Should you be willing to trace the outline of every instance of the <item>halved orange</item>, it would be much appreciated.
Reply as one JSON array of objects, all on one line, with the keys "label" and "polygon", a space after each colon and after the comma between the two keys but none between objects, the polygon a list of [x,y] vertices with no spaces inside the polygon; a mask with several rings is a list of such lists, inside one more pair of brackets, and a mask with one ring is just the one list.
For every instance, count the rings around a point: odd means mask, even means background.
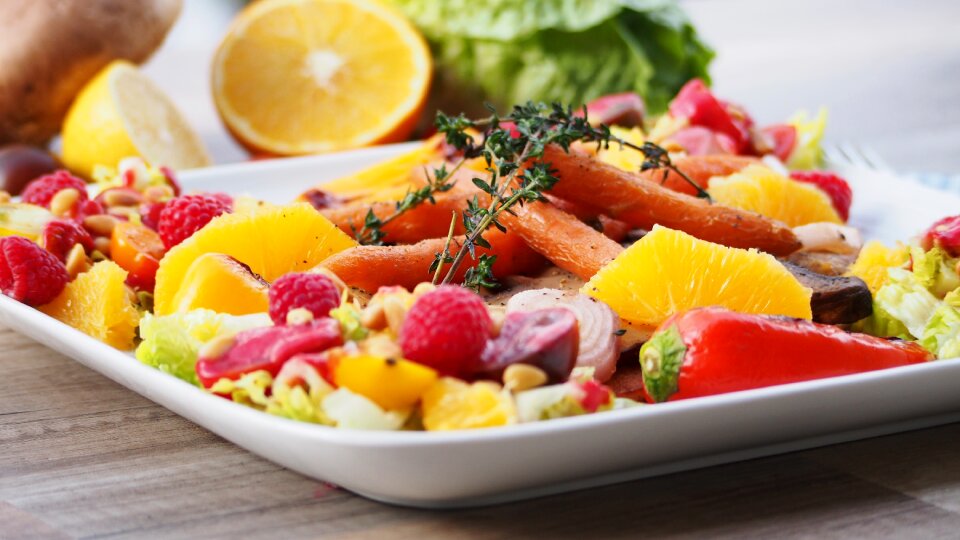
[{"label": "halved orange", "polygon": [[375,0],[273,0],[254,2],[239,15],[218,50],[213,63],[212,85],[215,103],[229,130],[247,147],[269,153],[287,155],[325,152],[402,140],[412,131],[422,110],[431,80],[432,64],[429,50],[419,32],[396,9]]},{"label": "halved orange", "polygon": [[189,238],[169,251],[160,262],[154,295],[155,315],[167,315],[177,310],[177,292],[187,284],[187,275],[196,260],[208,253],[221,253],[247,265],[251,271],[270,282],[289,272],[301,272],[311,269],[332,254],[357,245],[355,241],[306,203],[298,203],[287,206],[277,207],[268,206],[245,214],[227,214],[217,217]]}]

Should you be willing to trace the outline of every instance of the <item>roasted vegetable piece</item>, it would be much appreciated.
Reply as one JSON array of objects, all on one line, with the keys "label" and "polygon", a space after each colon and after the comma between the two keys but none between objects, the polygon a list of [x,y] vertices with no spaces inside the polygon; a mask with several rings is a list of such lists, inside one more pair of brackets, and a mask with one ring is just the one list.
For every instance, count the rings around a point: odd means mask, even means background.
[{"label": "roasted vegetable piece", "polygon": [[[732,155],[714,154],[716,155],[697,155],[682,157],[675,160],[676,167],[705,190],[709,187],[709,180],[716,176],[727,176],[737,172],[752,164],[758,163],[757,159],[751,157]],[[640,176],[648,180],[658,183],[671,190],[692,195],[698,194],[696,188],[672,170],[650,170],[640,173]]]},{"label": "roasted vegetable piece", "polygon": [[864,334],[848,333],[837,327],[784,317],[749,315],[712,307],[698,309],[675,315],[663,323],[651,339],[640,349],[640,362],[643,372],[645,395],[648,401],[659,402],[705,396],[922,363],[934,359],[930,353],[915,343],[878,338]]},{"label": "roasted vegetable piece", "polygon": [[508,229],[516,233],[535,251],[541,254],[557,266],[574,274],[583,279],[590,279],[600,268],[613,259],[623,251],[622,246],[599,231],[578,220],[575,216],[546,203],[534,202],[513,208],[513,213],[503,213],[500,220]]},{"label": "roasted vegetable piece", "polygon": [[851,324],[871,315],[873,310],[873,300],[870,290],[861,278],[823,275],[798,265],[785,261],[780,262],[797,278],[800,283],[812,290],[811,303],[812,321],[826,324]]},{"label": "roasted vegetable piece", "polygon": [[755,248],[777,255],[787,255],[799,249],[800,243],[791,229],[782,223],[757,214],[738,210],[670,190],[650,181],[645,181],[632,174],[573,150],[568,153],[555,146],[547,146],[543,159],[557,171],[558,181],[551,190],[557,196],[599,208],[609,216],[626,222],[635,227],[649,229],[658,224],[683,231],[701,239],[737,248]]},{"label": "roasted vegetable piece", "polygon": [[[450,191],[435,194],[433,203],[427,201],[404,212],[395,219],[384,225],[381,230],[385,233],[384,242],[395,244],[408,244],[431,238],[445,237],[448,233],[452,213],[457,212],[455,234],[460,234],[464,231],[460,214],[466,209],[470,194],[474,191],[458,185]],[[325,209],[320,212],[347,234],[351,236],[362,230],[366,216],[370,210],[382,221],[396,213],[396,203],[391,201],[383,201],[373,203],[357,202],[342,206]],[[470,185],[468,180],[465,184]]]},{"label": "roasted vegetable piece", "polygon": [[[334,273],[349,285],[373,293],[381,286],[399,285],[412,290],[418,283],[432,280],[430,269],[436,254],[441,252],[445,242],[445,238],[435,238],[408,245],[386,246],[360,246],[335,254],[320,264]],[[494,229],[487,232],[484,237],[491,245],[490,249],[476,248],[477,256],[484,254],[498,256],[492,268],[495,276],[506,276],[531,273],[543,268],[544,259],[529,247],[519,235],[510,231],[503,233]],[[455,277],[456,282],[461,282],[468,265],[461,265]],[[455,252],[463,240],[461,236],[454,239],[450,247],[451,253]]]}]

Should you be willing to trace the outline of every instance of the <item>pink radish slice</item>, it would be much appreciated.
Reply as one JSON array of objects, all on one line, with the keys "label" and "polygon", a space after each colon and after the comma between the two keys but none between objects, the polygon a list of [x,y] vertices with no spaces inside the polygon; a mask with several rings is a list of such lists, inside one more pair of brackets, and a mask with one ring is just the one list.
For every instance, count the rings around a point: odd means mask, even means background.
[{"label": "pink radish slice", "polygon": [[604,303],[581,294],[568,294],[556,289],[534,289],[521,292],[511,297],[506,306],[507,313],[519,311],[531,311],[554,307],[562,307],[571,310],[578,319],[579,327],[579,351],[576,362],[577,367],[594,367],[594,377],[601,382],[608,380],[614,373],[620,352],[618,332],[620,325],[620,319],[613,310]]}]

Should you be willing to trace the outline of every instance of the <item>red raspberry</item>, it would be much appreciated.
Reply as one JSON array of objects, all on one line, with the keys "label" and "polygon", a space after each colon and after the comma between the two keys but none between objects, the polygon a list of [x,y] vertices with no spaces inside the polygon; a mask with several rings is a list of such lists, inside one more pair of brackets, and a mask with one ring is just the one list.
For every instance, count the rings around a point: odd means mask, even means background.
[{"label": "red raspberry", "polygon": [[832,204],[840,216],[843,221],[847,221],[849,217],[849,210],[852,203],[852,191],[847,181],[841,177],[831,172],[825,171],[795,171],[790,174],[792,179],[805,183],[811,184],[817,187],[831,198]]},{"label": "red raspberry", "polygon": [[317,318],[328,317],[330,310],[340,306],[340,293],[333,281],[329,278],[321,274],[307,273],[288,273],[281,277],[272,284],[269,291],[269,311],[271,318],[276,325],[285,325],[288,312],[294,309],[303,308],[308,310]]},{"label": "red raspberry", "polygon": [[205,194],[198,194],[194,195],[185,195],[168,201],[160,213],[158,231],[165,245],[168,250],[177,245],[192,235],[216,217],[229,211],[229,207],[217,196]]},{"label": "red raspberry", "polygon": [[929,250],[935,247],[941,247],[952,256],[957,256],[960,252],[960,215],[943,218],[933,223],[930,227],[923,235],[921,239],[921,244],[925,250]]},{"label": "red raspberry", "polygon": [[22,194],[22,201],[28,203],[49,208],[50,201],[56,193],[64,189],[73,188],[80,192],[81,200],[87,200],[86,182],[70,174],[64,170],[60,170],[55,173],[43,176],[32,181],[27,185]]},{"label": "red raspberry", "polygon": [[434,368],[446,375],[462,375],[478,364],[490,336],[491,320],[485,305],[478,295],[460,287],[447,285],[421,296],[407,313],[399,334],[399,343],[406,358]]},{"label": "red raspberry", "polygon": [[0,292],[27,305],[36,306],[48,303],[58,296],[69,280],[65,266],[53,255],[29,240],[21,237],[12,236],[0,239]]},{"label": "red raspberry", "polygon": [[40,241],[42,246],[61,261],[65,262],[68,254],[75,244],[81,244],[88,253],[94,249],[94,242],[89,233],[81,225],[74,221],[56,219],[47,223],[42,231]]}]

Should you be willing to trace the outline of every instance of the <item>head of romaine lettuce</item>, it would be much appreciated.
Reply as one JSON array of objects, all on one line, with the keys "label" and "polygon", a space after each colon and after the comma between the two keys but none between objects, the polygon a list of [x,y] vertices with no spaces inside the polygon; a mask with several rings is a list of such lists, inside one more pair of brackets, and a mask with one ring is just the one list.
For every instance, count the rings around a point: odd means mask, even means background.
[{"label": "head of romaine lettuce", "polygon": [[421,30],[431,45],[437,66],[434,95],[437,107],[450,113],[463,112],[476,115],[485,101],[502,108],[532,100],[548,102],[556,101],[577,106],[604,94],[634,90],[644,97],[648,109],[653,112],[663,111],[671,97],[691,78],[709,79],[707,67],[715,53],[700,40],[685,13],[671,0],[392,0]]}]

